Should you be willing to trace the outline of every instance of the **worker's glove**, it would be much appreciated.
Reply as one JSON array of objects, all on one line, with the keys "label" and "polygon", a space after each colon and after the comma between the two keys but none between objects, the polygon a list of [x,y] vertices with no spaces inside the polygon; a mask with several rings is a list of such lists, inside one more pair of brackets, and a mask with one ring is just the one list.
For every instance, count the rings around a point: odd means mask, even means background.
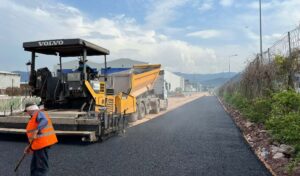
[{"label": "worker's glove", "polygon": [[32,154],[33,152],[29,144],[28,146],[26,146],[25,150],[24,148],[24,153],[27,154]]},{"label": "worker's glove", "polygon": [[33,140],[37,138],[38,132],[38,130],[34,132],[32,138],[33,136]]}]

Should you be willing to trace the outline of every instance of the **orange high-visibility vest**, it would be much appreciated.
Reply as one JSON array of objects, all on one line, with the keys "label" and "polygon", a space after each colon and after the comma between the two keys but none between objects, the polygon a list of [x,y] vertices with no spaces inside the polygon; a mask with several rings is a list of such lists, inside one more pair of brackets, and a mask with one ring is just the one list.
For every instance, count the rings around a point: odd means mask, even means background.
[{"label": "orange high-visibility vest", "polygon": [[36,111],[29,121],[26,128],[26,131],[29,142],[33,141],[31,145],[31,148],[34,150],[38,150],[48,146],[50,146],[58,142],[52,123],[51,119],[50,119],[48,114],[45,112],[43,112],[45,115],[48,121],[48,125],[41,130],[40,129],[40,133],[38,133],[37,138],[33,140],[33,136],[34,132],[38,131],[38,123],[36,120],[36,119],[38,116],[39,111]]}]

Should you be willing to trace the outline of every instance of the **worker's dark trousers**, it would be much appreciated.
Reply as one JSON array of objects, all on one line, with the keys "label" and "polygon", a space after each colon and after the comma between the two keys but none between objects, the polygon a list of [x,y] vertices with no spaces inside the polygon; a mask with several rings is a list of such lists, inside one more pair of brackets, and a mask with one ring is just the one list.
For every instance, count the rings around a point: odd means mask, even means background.
[{"label": "worker's dark trousers", "polygon": [[39,150],[35,150],[33,153],[33,155],[31,163],[31,176],[46,176],[48,172],[49,168],[48,163],[48,153],[49,147],[45,147],[45,148]]}]

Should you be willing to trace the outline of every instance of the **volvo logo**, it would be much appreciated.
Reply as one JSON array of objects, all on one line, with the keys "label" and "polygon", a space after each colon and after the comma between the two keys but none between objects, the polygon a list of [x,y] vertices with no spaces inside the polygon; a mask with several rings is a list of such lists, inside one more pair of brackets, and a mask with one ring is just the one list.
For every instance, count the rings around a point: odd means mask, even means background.
[{"label": "volvo logo", "polygon": [[38,42],[39,46],[48,46],[63,45],[64,44],[63,40],[55,40],[51,41],[42,41]]}]

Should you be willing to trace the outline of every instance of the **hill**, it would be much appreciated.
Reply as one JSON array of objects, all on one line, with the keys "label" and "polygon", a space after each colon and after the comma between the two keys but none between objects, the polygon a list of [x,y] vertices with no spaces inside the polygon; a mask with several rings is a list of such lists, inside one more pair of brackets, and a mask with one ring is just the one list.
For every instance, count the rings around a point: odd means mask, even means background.
[{"label": "hill", "polygon": [[176,74],[183,77],[191,82],[195,83],[199,83],[205,86],[211,86],[216,87],[220,86],[231,79],[239,73],[231,72],[226,72],[210,74],[188,74],[179,72],[175,72],[175,74]]}]

